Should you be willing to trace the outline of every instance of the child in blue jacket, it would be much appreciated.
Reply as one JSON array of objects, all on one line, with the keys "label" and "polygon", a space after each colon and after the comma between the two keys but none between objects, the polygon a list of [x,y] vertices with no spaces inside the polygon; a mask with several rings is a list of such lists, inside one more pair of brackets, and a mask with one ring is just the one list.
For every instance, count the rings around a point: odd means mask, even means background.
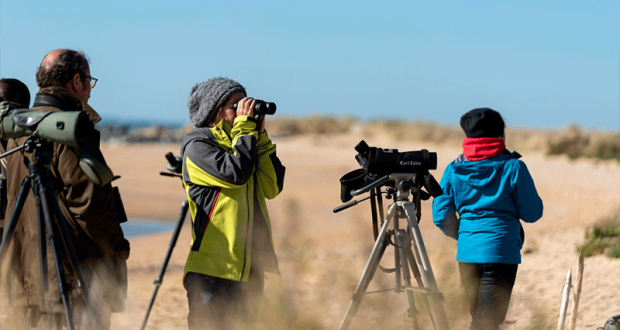
[{"label": "child in blue jacket", "polygon": [[466,135],[463,144],[463,154],[447,166],[440,183],[444,194],[433,200],[433,221],[445,234],[458,240],[456,257],[462,282],[470,305],[470,313],[472,317],[471,330],[498,329],[505,318],[521,255],[524,235],[520,220],[531,223],[542,217],[543,205],[527,167],[519,158],[520,154],[507,152],[505,145],[505,125],[500,113],[488,108],[476,108],[461,116],[460,124]]}]

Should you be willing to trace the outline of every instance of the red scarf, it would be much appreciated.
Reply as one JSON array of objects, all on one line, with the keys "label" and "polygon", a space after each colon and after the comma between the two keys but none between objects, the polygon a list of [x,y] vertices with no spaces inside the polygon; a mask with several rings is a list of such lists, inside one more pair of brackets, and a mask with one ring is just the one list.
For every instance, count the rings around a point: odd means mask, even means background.
[{"label": "red scarf", "polygon": [[465,138],[462,145],[463,149],[463,154],[465,158],[471,161],[477,161],[485,159],[494,157],[498,155],[503,152],[506,148],[504,139],[498,138],[482,137],[484,138]]}]

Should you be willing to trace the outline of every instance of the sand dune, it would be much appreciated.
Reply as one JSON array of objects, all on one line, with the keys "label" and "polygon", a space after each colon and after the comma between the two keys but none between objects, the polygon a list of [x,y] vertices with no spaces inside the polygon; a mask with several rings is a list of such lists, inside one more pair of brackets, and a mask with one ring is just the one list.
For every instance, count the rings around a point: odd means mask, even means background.
[{"label": "sand dune", "polygon": [[[339,179],[344,173],[357,168],[353,147],[362,137],[351,134],[346,136],[315,136],[275,139],[280,157],[287,169],[285,188],[280,196],[268,204],[273,224],[276,249],[280,262],[281,276],[269,275],[258,329],[337,329],[373,244],[369,205],[365,203],[335,215],[331,210],[339,204]],[[525,225],[527,236],[525,248],[534,251],[523,256],[504,330],[556,328],[562,288],[568,269],[577,267],[576,245],[582,242],[585,229],[602,217],[620,209],[620,167],[616,162],[570,161],[562,157],[550,158],[534,152],[523,157],[534,178],[545,206],[544,216],[538,223]],[[129,218],[176,221],[184,193],[179,179],[160,176],[166,163],[164,155],[168,150],[178,154],[179,145],[109,145],[103,145],[103,151],[115,173],[123,177],[115,183],[120,187]],[[156,278],[170,241],[170,232],[131,239],[132,251],[129,261],[129,295],[126,312],[113,315],[113,329],[139,329],[154,287],[152,281]],[[597,256],[585,260],[585,272],[577,329],[593,329],[602,325],[610,315],[620,314],[620,260]],[[467,329],[468,317],[454,260],[455,242],[444,236],[432,223],[430,202],[423,202],[421,228],[435,274],[446,300],[445,305],[452,329]],[[190,239],[189,217],[174,252],[146,329],[186,329],[187,302],[181,280]],[[406,329],[409,322],[406,317],[407,301],[405,295],[389,292],[366,296],[350,329]],[[439,169],[433,172],[438,181],[448,162],[460,153],[459,149],[415,143],[395,142],[379,135],[365,138],[371,146],[409,150],[428,149],[438,153]],[[393,286],[393,275],[378,273],[371,284],[372,289]],[[427,317],[421,314],[420,321],[424,328],[433,329]],[[389,267],[391,259],[388,252],[383,263]]]}]

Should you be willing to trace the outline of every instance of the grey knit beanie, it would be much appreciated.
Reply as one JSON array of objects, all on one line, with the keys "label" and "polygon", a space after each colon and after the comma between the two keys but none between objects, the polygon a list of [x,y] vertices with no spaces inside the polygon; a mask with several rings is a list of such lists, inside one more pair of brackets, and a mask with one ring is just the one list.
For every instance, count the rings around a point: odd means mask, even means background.
[{"label": "grey knit beanie", "polygon": [[247,96],[246,92],[243,86],[232,79],[220,77],[215,77],[204,82],[195,84],[192,88],[188,100],[189,117],[192,123],[197,127],[204,127],[210,124],[218,111],[226,102],[231,95],[237,92],[242,92]]}]

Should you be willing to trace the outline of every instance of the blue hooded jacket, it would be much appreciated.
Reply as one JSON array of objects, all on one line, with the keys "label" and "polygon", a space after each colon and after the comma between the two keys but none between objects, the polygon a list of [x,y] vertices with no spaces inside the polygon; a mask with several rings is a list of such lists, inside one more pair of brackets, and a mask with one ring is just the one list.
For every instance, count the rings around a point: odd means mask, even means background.
[{"label": "blue hooded jacket", "polygon": [[458,240],[456,260],[460,262],[473,263],[490,263],[517,264],[521,263],[521,250],[523,243],[520,233],[521,229],[520,219],[530,223],[534,222],[542,217],[543,205],[525,163],[511,156],[507,151],[494,157],[477,161],[470,161],[461,156],[447,166],[440,183],[444,194],[436,197],[433,203],[433,221],[445,234]]}]

